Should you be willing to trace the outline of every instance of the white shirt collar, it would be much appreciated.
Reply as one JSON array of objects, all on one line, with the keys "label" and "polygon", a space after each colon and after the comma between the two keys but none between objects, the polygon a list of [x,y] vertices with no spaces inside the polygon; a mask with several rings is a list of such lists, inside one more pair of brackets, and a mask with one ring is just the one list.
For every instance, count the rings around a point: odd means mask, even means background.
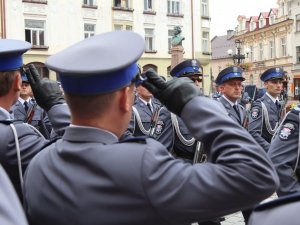
[{"label": "white shirt collar", "polygon": [[141,100],[146,106],[148,102],[150,104],[150,106],[152,106],[152,102],[150,98],[149,102],[145,101],[145,100],[139,97],[140,101]]},{"label": "white shirt collar", "polygon": [[273,102],[274,104],[276,101],[280,101],[279,100],[278,96],[277,98],[272,97],[267,91],[266,94]]},{"label": "white shirt collar", "polygon": [[[23,105],[24,104],[25,100],[21,98],[20,96],[18,99],[18,101]],[[31,98],[28,98],[28,100],[26,100],[28,103],[31,101]]]},{"label": "white shirt collar", "polygon": [[230,101],[225,95],[222,95],[225,100],[233,107],[233,106],[238,104],[237,101],[235,102]]}]

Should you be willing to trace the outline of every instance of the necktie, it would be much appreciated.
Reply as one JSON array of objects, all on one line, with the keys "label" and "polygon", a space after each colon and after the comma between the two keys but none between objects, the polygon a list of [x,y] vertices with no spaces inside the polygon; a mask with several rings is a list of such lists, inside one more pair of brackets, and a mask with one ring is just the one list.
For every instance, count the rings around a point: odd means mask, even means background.
[{"label": "necktie", "polygon": [[24,108],[27,114],[28,108],[28,102],[26,100],[24,103]]},{"label": "necktie", "polygon": [[149,109],[151,113],[153,113],[152,108],[149,102],[148,101],[147,106]]},{"label": "necktie", "polygon": [[233,107],[239,118],[240,120],[240,117],[239,110],[237,105],[233,105]]},{"label": "necktie", "polygon": [[281,106],[280,105],[277,99],[275,102],[275,106],[276,105],[278,111],[279,111]]}]

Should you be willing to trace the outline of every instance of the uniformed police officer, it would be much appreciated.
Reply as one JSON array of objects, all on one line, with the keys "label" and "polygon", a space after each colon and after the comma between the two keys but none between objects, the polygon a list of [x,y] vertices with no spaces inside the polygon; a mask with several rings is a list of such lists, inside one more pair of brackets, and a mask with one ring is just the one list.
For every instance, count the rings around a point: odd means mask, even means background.
[{"label": "uniformed police officer", "polygon": [[[172,113],[171,114],[172,124],[174,132],[174,143],[172,148],[172,152],[174,156],[181,158],[186,159],[192,162],[198,162],[198,160],[203,161],[205,154],[199,151],[204,150],[201,147],[201,143],[196,141],[193,137],[181,118]],[[170,71],[170,75],[174,78],[186,77],[192,80],[196,86],[196,87],[201,88],[202,86],[202,82],[203,74],[202,69],[200,63],[197,59],[188,59],[178,64]],[[199,154],[199,158],[195,159],[195,154]]]},{"label": "uniformed police officer", "polygon": [[242,75],[243,71],[240,67],[236,66],[231,66],[222,70],[218,75],[215,81],[219,87],[220,91],[222,94],[218,99],[222,104],[225,108],[229,117],[230,117],[239,124],[245,127],[246,125],[247,115],[245,107],[238,103],[241,96],[243,87],[242,82],[246,79]]},{"label": "uniformed police officer", "polygon": [[215,101],[200,95],[200,91],[189,78],[175,78],[167,82],[154,73],[147,74],[147,80],[143,81],[143,85],[170,110],[181,117],[195,138],[204,142],[209,146],[209,163],[193,165],[173,158],[162,144],[151,138],[135,137],[119,142],[119,138],[127,128],[130,120],[134,96],[135,82],[139,73],[137,61],[144,52],[145,44],[143,37],[131,31],[116,31],[93,36],[78,43],[48,58],[45,65],[58,73],[72,114],[72,124],[67,128],[62,139],[42,150],[31,162],[26,172],[24,186],[26,212],[32,224],[56,225],[71,224],[125,224],[150,224],[186,224],[196,221],[203,221],[231,213],[260,201],[272,194],[279,182],[274,169],[263,150],[247,132],[220,111],[224,110]]},{"label": "uniformed police officer", "polygon": [[263,148],[267,152],[269,148],[271,140],[280,122],[284,108],[279,101],[279,96],[282,90],[282,85],[283,77],[284,73],[282,68],[275,67],[267,70],[261,75],[260,79],[264,82],[264,86],[266,89],[266,93],[260,98],[256,100],[253,104],[250,115],[249,120],[249,125],[248,129],[250,133],[254,138]]},{"label": "uniformed police officer", "polygon": [[[0,132],[0,162],[9,176],[19,196],[22,200],[22,194],[21,185],[23,178],[23,173],[30,161],[49,141],[42,136],[33,127],[28,124],[20,122],[14,122],[10,116],[9,111],[12,105],[18,100],[21,88],[22,79],[21,81],[22,54],[31,48],[31,44],[27,42],[7,39],[0,39]],[[67,105],[62,97],[61,92],[57,90],[56,82],[47,79],[40,80],[35,69],[36,68],[30,67],[30,70],[33,74],[29,77],[34,94],[39,105],[47,111],[50,119],[56,132],[61,135],[70,121],[70,114]]]},{"label": "uniformed police officer", "polygon": [[256,207],[250,217],[249,221],[247,225],[285,225],[298,225],[299,223],[300,200],[300,193],[294,193],[296,194],[291,194],[262,204]]},{"label": "uniformed police officer", "polygon": [[0,166],[0,178],[1,182],[0,191],[0,223],[4,225],[27,225],[27,223],[26,218],[19,200],[11,183],[11,182],[3,169],[1,165]]},{"label": "uniformed police officer", "polygon": [[268,153],[268,154],[276,169],[279,176],[280,181],[280,185],[277,191],[278,196],[282,196],[300,192],[299,176],[300,172],[300,168],[299,159],[300,155],[299,136],[299,122],[300,104],[288,113],[273,137]]},{"label": "uniformed police officer", "polygon": [[11,112],[12,110],[14,120],[18,120],[29,124],[38,129],[39,133],[40,131],[44,137],[48,139],[50,138],[51,126],[51,124],[46,113],[42,108],[38,106],[35,100],[31,97],[32,95],[32,90],[27,77],[25,74],[22,74],[22,86],[21,90],[20,95],[17,102],[11,107]]}]

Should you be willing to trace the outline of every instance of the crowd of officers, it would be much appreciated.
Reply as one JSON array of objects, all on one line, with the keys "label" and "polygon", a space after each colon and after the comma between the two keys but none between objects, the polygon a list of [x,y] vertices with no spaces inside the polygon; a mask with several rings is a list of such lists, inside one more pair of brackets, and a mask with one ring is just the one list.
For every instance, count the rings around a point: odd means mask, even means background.
[{"label": "crowd of officers", "polygon": [[[41,79],[35,67],[31,65],[23,68],[22,55],[31,48],[30,44],[23,41],[4,39],[0,40],[0,164],[0,224],[58,224],[132,224],[190,224],[196,222],[202,225],[218,225],[230,213],[242,211],[246,222],[251,225],[258,224],[288,224],[277,218],[278,211],[289,216],[290,221],[297,221],[291,207],[299,209],[299,148],[299,107],[285,113],[285,106],[278,96],[282,91],[283,69],[275,67],[266,70],[261,76],[266,92],[262,97],[248,104],[249,96],[243,92],[243,70],[237,66],[231,66],[221,71],[215,81],[218,89],[213,99],[204,96],[200,89],[203,76],[200,61],[193,59],[185,60],[173,68],[170,73],[173,78],[167,82],[152,69],[140,72],[137,62],[144,51],[145,44],[142,36],[130,31],[117,31],[102,34],[83,40],[48,58],[46,62],[47,67],[59,75],[64,94],[56,82],[48,79]],[[271,203],[258,204],[276,192],[279,198]]]}]

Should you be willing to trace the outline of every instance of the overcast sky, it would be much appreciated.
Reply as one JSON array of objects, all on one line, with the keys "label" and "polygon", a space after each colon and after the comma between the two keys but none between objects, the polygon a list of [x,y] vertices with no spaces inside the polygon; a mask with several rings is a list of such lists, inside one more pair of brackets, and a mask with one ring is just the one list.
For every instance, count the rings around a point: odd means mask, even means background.
[{"label": "overcast sky", "polygon": [[247,17],[254,16],[258,16],[262,12],[268,12],[272,8],[278,8],[277,0],[210,0],[210,5],[211,27],[211,38],[217,35],[219,36],[226,35],[227,30],[231,29],[234,30],[237,25],[237,19],[238,15],[244,15]]}]

